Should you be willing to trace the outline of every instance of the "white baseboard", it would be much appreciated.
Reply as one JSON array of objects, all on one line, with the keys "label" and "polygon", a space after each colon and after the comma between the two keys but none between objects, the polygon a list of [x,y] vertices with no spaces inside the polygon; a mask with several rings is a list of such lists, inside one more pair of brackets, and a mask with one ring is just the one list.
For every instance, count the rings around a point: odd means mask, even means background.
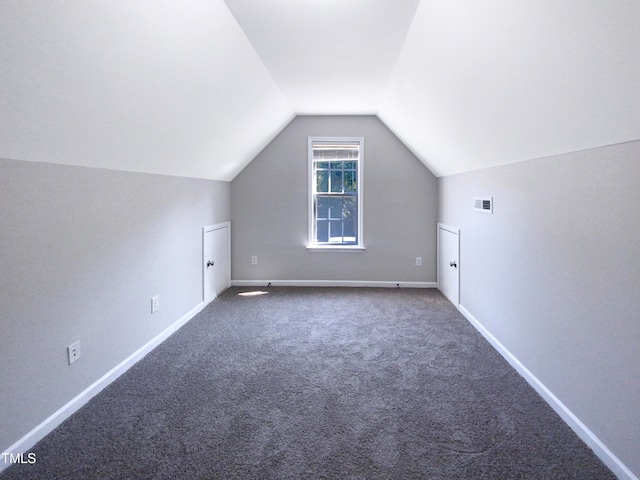
[{"label": "white baseboard", "polygon": [[628,468],[624,464],[593,432],[528,369],[463,306],[459,304],[458,308],[461,313],[510,364],[541,396],[572,429],[594,452],[620,480],[639,480],[637,476]]},{"label": "white baseboard", "polygon": [[332,280],[231,280],[231,286],[248,287],[283,286],[306,287],[370,287],[393,288],[437,288],[437,282],[415,282],[393,281],[354,281]]},{"label": "white baseboard", "polygon": [[[119,364],[113,368],[74,398],[15,443],[1,451],[14,454],[24,454],[65,420],[87,403],[96,395],[120,376],[201,311],[205,307],[204,303],[200,303],[171,325]],[[0,462],[0,472],[8,467],[11,463]]]}]

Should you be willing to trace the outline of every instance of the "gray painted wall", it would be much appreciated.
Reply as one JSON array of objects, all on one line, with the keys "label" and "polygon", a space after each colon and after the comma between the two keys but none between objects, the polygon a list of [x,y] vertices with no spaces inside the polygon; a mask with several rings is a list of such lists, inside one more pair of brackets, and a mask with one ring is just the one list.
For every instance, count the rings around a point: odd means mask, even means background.
[{"label": "gray painted wall", "polygon": [[[328,280],[436,282],[437,179],[375,116],[298,116],[231,182],[232,224],[232,280]],[[309,252],[306,248],[308,237],[308,165],[307,142],[309,136],[356,136],[365,138],[364,171],[364,242],[366,249],[363,253]],[[416,256],[423,256],[423,267],[415,267]],[[258,256],[258,265],[252,266],[249,259],[254,255]]]},{"label": "gray painted wall", "polygon": [[[442,223],[461,228],[460,303],[539,379],[639,477],[640,473],[640,373],[640,192],[640,141],[440,178],[439,218]],[[494,195],[494,215],[473,213],[472,198],[479,195]]]},{"label": "gray painted wall", "polygon": [[[223,182],[7,160],[0,160],[0,392],[0,448],[4,451],[107,372],[202,302],[202,227],[230,220],[230,184]],[[67,363],[66,347],[77,340],[81,341],[82,357],[70,367]],[[160,294],[160,310],[151,316],[150,298]]]}]

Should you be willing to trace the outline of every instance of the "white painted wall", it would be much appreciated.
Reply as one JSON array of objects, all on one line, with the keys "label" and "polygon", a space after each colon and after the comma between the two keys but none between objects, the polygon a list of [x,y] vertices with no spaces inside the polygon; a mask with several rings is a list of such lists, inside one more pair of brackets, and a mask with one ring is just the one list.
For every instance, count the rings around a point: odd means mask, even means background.
[{"label": "white painted wall", "polygon": [[222,0],[188,0],[159,2],[152,0],[2,0],[0,7],[0,157],[229,181],[294,117],[292,109]]},{"label": "white painted wall", "polygon": [[[202,226],[230,221],[230,185],[226,182],[182,178],[10,160],[0,160],[0,356],[0,448],[3,452],[98,379],[202,302]],[[80,339],[82,357],[71,366],[67,365],[66,346]],[[160,310],[151,316],[151,296],[160,295]]]},{"label": "white painted wall", "polygon": [[[437,193],[437,180],[412,153],[374,116],[298,116],[231,182],[232,214],[232,281],[255,280],[311,280],[435,282]],[[363,253],[311,252],[306,249],[308,238],[308,136],[345,136],[364,137],[364,244],[366,249]],[[423,267],[415,267],[416,256],[423,257]],[[251,256],[258,256],[258,265],[250,265]]]},{"label": "white painted wall", "polygon": [[[640,476],[640,401],[640,299],[640,196],[637,191],[640,180],[640,141],[439,178],[439,221],[460,227],[460,303],[596,435],[636,476]],[[472,208],[473,196],[492,195],[494,199],[494,215],[475,213]]]}]

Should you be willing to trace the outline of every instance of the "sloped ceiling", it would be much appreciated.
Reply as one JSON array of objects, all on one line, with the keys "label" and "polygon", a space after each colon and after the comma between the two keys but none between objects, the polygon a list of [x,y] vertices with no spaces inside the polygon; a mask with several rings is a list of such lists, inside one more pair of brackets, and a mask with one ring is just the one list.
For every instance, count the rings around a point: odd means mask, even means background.
[{"label": "sloped ceiling", "polygon": [[0,5],[0,157],[224,180],[230,180],[297,114],[377,114],[437,176],[551,155],[640,139],[640,3],[635,0],[555,0],[478,2],[474,0],[172,0],[1,0]]},{"label": "sloped ceiling", "polygon": [[422,0],[379,111],[379,117],[437,176],[640,139],[640,2],[633,0],[543,0],[529,1],[495,0],[480,2],[473,0]]},{"label": "sloped ceiling", "polygon": [[294,117],[293,110],[222,0],[0,0],[0,157],[223,180],[231,180]]},{"label": "sloped ceiling", "polygon": [[268,0],[264,1],[224,0],[297,114],[376,114],[382,97],[385,92],[420,0],[294,0]]}]

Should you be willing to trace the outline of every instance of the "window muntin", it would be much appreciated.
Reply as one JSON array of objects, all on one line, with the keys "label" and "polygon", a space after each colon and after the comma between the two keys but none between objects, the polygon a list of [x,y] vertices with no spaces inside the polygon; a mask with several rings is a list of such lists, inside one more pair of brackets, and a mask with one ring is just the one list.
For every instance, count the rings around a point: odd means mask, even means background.
[{"label": "window muntin", "polygon": [[309,245],[315,247],[331,246],[362,247],[361,199],[362,195],[362,164],[363,138],[311,138],[309,140],[310,173],[310,234]]}]

